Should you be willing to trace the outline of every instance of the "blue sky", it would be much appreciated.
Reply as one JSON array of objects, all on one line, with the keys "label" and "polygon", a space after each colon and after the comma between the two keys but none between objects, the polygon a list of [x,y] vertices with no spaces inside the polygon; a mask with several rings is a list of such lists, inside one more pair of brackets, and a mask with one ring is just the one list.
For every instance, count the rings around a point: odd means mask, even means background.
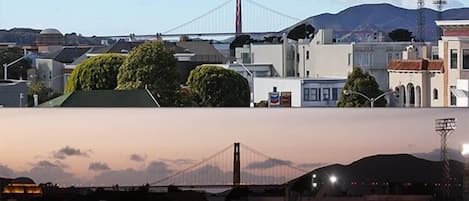
[{"label": "blue sky", "polygon": [[[130,0],[34,0],[0,0],[0,28],[5,29],[16,27],[29,27],[41,29],[51,27],[56,28],[66,33],[74,32],[89,36],[94,35],[126,35],[130,33],[143,34],[153,34],[159,32],[164,32],[174,27],[190,20],[225,2],[226,0]],[[409,8],[416,8],[414,0],[249,0],[257,2],[270,8],[300,19],[327,12],[334,13],[354,5],[365,3],[391,3],[398,6]],[[198,30],[220,30],[234,29],[234,2],[231,2],[207,18],[178,31],[192,31],[199,32]],[[266,29],[280,29],[296,22],[294,20],[281,18],[266,12],[252,12],[254,6],[249,1],[245,0],[245,26],[256,27],[262,31]],[[447,8],[469,7],[469,0],[450,0]],[[263,26],[254,24],[248,19],[254,19]],[[426,0],[430,8],[431,0]],[[261,20],[265,18],[273,19],[269,21]]]}]

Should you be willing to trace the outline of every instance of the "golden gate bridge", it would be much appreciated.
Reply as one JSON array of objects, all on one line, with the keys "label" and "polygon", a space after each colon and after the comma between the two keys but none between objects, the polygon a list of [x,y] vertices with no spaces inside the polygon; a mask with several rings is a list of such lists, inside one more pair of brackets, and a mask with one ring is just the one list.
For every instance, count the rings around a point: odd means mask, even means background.
[{"label": "golden gate bridge", "polygon": [[[304,175],[309,172],[298,167],[292,162],[271,157],[246,145],[239,143],[235,143],[230,145],[210,156],[192,165],[163,178],[157,178],[153,181],[150,181],[146,184],[149,188],[156,189],[173,187],[191,189],[214,189],[247,187],[250,188],[261,188],[284,187],[294,180]],[[79,188],[94,189],[98,188],[116,190],[116,186],[94,186],[92,187],[81,187]],[[139,186],[119,186],[117,190],[124,191],[130,191]]]},{"label": "golden gate bridge", "polygon": [[[204,13],[194,18],[160,33],[145,35],[137,35],[133,34],[129,35],[111,36],[99,36],[102,37],[120,39],[125,39],[133,37],[139,40],[149,40],[156,39],[160,37],[172,37],[185,36],[192,37],[215,36],[255,35],[279,35],[287,28],[302,21],[302,19],[297,18],[271,8],[260,3],[255,0],[226,0],[226,1]],[[235,15],[232,14],[233,6],[235,9]],[[287,0],[285,4],[289,3]]]}]

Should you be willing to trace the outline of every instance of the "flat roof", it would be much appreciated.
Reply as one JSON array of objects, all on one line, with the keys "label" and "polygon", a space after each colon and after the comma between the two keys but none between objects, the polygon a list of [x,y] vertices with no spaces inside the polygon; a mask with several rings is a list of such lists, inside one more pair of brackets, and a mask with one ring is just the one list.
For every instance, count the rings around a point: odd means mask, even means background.
[{"label": "flat roof", "polygon": [[312,81],[325,81],[332,80],[336,81],[341,80],[347,80],[347,78],[345,76],[344,78],[338,77],[311,77],[307,78],[301,77],[287,77],[283,78],[279,77],[255,77],[255,79],[263,79],[280,80],[295,80]]},{"label": "flat roof", "polygon": [[439,26],[469,26],[469,20],[440,20],[436,21],[436,24]]}]

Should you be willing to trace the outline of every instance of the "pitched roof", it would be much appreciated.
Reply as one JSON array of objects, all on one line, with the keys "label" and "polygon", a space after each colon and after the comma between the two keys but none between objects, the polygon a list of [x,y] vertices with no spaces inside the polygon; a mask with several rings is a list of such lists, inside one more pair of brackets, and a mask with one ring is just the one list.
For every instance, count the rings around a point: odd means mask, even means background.
[{"label": "pitched roof", "polygon": [[226,58],[221,52],[217,50],[213,44],[209,41],[186,41],[184,42],[180,42],[176,43],[176,45],[186,49],[194,53],[195,53],[195,60],[198,61],[216,60],[222,63],[226,62]]},{"label": "pitched roof", "polygon": [[64,95],[46,102],[40,105],[40,107],[158,107],[157,103],[152,96],[149,91],[143,89],[141,90],[123,90],[119,91],[115,90],[104,90],[82,91],[77,91],[70,93]]},{"label": "pitched roof", "polygon": [[112,45],[98,48],[94,48],[90,53],[94,54],[113,53],[127,53],[129,52],[136,47],[137,47],[145,42],[139,41],[134,42],[124,41],[121,40],[116,43]]},{"label": "pitched roof", "polygon": [[53,52],[43,57],[43,58],[52,59],[65,64],[69,64],[73,63],[76,59],[80,57],[86,53],[92,48],[89,47],[65,47],[61,49]]},{"label": "pitched roof", "polygon": [[417,60],[395,60],[391,61],[388,67],[389,70],[400,70],[419,71],[439,71],[444,72],[444,62],[441,60],[434,60],[421,59]]}]

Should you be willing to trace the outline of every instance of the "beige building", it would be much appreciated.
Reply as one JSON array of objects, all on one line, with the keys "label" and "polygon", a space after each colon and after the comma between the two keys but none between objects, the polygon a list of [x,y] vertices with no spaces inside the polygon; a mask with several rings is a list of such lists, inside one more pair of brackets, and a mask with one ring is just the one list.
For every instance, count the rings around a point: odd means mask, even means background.
[{"label": "beige building", "polygon": [[[391,61],[397,59],[402,59],[402,54],[406,47],[412,44],[412,42],[370,42],[348,43],[338,43],[334,41],[333,36],[334,34],[332,30],[319,30],[312,41],[300,41],[298,48],[298,67],[300,76],[309,77],[320,77],[324,76],[345,77],[352,71],[353,67],[359,67],[373,75],[376,79],[379,85],[382,90],[388,90],[389,82],[388,66]],[[427,58],[431,57],[432,49],[431,43],[419,43],[414,45],[419,46],[417,54],[421,57]]]},{"label": "beige building", "polygon": [[446,107],[457,106],[458,95],[462,99],[468,96],[464,93],[457,93],[458,80],[469,80],[469,20],[453,20],[451,21],[437,21],[437,23],[444,31],[442,38],[438,44],[438,56],[439,60],[429,60],[415,53],[418,48],[413,46],[407,48],[403,60],[396,60],[390,63],[389,67],[390,79],[389,88],[394,89],[400,93],[399,101],[397,105],[408,107]]}]

